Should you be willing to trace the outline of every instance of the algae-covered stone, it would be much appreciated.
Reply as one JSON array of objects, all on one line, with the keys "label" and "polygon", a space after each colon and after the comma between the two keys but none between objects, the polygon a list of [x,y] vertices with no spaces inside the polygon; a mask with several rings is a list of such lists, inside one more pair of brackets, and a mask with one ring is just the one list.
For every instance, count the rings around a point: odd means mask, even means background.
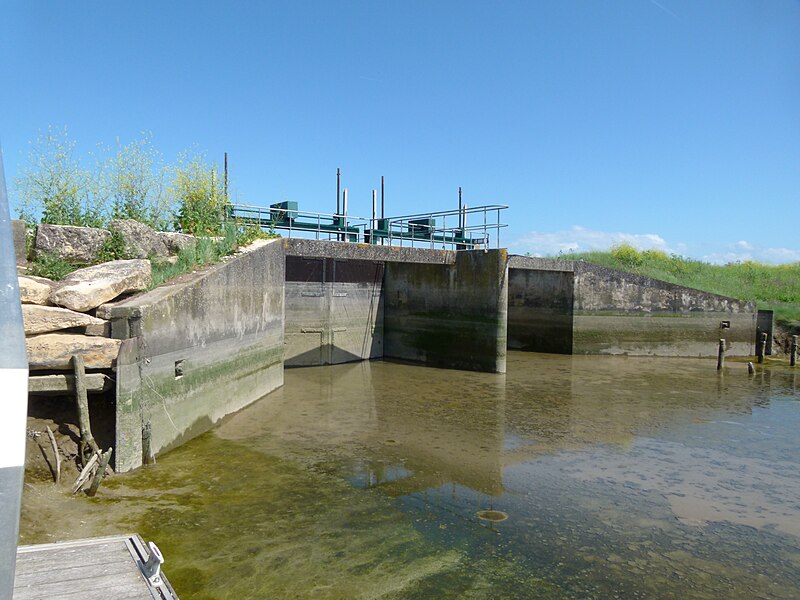
[{"label": "algae-covered stone", "polygon": [[49,279],[27,275],[18,277],[20,297],[23,304],[28,304],[45,305],[49,304],[49,296],[55,283]]},{"label": "algae-covered stone", "polygon": [[27,336],[73,328],[94,325],[102,325],[106,322],[88,315],[63,308],[27,304],[22,306],[22,312],[25,334]]},{"label": "algae-covered stone", "polygon": [[79,354],[84,358],[85,367],[90,369],[111,368],[117,357],[121,341],[102,337],[91,337],[78,334],[56,333],[49,333],[26,338],[29,366],[29,370],[43,370],[47,369],[64,370],[72,368],[71,362],[71,355]]},{"label": "algae-covered stone", "polygon": [[107,230],[96,228],[60,225],[40,224],[37,228],[34,247],[36,255],[49,254],[71,262],[87,264],[93,262],[97,254],[110,234]]},{"label": "algae-covered stone", "polygon": [[122,294],[145,290],[151,282],[152,278],[150,261],[142,259],[112,261],[73,272],[58,284],[48,299],[55,305],[61,306],[80,312],[84,312],[110,301]]}]

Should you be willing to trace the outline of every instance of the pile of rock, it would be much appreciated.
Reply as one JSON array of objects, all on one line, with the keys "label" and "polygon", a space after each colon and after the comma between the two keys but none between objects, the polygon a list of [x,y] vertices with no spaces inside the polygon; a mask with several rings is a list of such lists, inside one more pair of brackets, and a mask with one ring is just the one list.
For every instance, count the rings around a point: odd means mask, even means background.
[{"label": "pile of rock", "polygon": [[150,260],[142,259],[112,261],[77,270],[58,283],[45,278],[22,275],[18,277],[29,363],[31,375],[47,372],[72,370],[71,355],[82,354],[87,370],[109,370],[114,366],[121,340],[111,339],[110,322],[104,318],[109,314],[102,306],[122,296],[147,289],[152,279]]},{"label": "pile of rock", "polygon": [[78,264],[90,264],[96,261],[96,257],[107,240],[115,233],[122,238],[127,256],[131,258],[153,258],[157,260],[165,260],[177,254],[181,249],[194,245],[196,241],[195,236],[173,232],[159,232],[144,224],[134,220],[126,219],[110,221],[109,230],[97,228],[41,224],[37,226],[33,250],[35,256],[47,254]]}]

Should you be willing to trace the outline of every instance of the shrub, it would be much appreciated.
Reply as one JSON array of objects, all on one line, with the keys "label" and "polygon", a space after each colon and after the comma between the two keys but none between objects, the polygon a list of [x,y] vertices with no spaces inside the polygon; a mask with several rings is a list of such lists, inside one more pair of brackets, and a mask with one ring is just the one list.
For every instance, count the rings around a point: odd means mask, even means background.
[{"label": "shrub", "polygon": [[611,250],[611,254],[624,268],[634,269],[641,265],[643,261],[643,255],[635,248],[629,244],[624,243],[613,246]]},{"label": "shrub", "polygon": [[15,179],[18,201],[19,216],[27,222],[35,224],[40,213],[42,223],[82,226],[102,226],[105,219],[103,204],[94,196],[96,189],[90,175],[73,157],[75,142],[69,139],[67,129],[59,130],[50,126],[45,134],[41,132],[29,150],[28,163],[21,176]]},{"label": "shrub", "polygon": [[179,158],[173,174],[170,191],[178,207],[175,225],[183,232],[201,236],[209,236],[221,235],[226,201],[216,166],[207,164],[204,156],[199,154],[189,158],[185,152]]}]

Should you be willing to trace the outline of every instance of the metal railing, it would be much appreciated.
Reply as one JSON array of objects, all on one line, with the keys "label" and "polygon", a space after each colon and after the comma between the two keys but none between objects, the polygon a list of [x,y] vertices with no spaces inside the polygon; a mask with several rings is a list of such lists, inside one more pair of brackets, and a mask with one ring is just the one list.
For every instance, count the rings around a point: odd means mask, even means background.
[{"label": "metal railing", "polygon": [[283,202],[267,207],[238,204],[227,205],[226,217],[240,224],[255,225],[263,229],[288,231],[288,237],[301,234],[305,237],[382,245],[394,245],[416,247],[445,248],[450,247],[458,250],[500,247],[502,229],[509,226],[501,221],[500,213],[509,207],[505,205],[492,205],[398,216],[383,218],[368,218],[342,214],[330,214],[298,210],[295,202]]}]

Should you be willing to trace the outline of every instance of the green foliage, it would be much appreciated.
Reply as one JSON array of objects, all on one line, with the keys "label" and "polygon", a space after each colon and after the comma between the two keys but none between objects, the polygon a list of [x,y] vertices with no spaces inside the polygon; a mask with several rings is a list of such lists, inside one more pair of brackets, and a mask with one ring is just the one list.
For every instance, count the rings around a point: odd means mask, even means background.
[{"label": "green foliage", "polygon": [[235,229],[227,228],[225,236],[214,238],[202,237],[197,239],[196,245],[179,250],[176,262],[154,262],[152,266],[152,278],[151,289],[156,287],[173,278],[201,267],[219,262],[223,257],[234,253],[237,248],[237,233]]},{"label": "green foliage", "polygon": [[40,134],[30,148],[27,165],[22,174],[15,181],[18,197],[18,210],[20,218],[35,224],[40,213],[42,223],[82,226],[101,226],[105,218],[102,204],[95,201],[95,187],[89,173],[83,169],[73,155],[75,142],[70,140],[66,129],[59,130],[50,126],[46,132]]},{"label": "green foliage", "polygon": [[166,173],[160,154],[153,146],[151,133],[144,132],[141,138],[123,146],[117,141],[116,153],[100,164],[99,180],[104,197],[110,205],[111,219],[133,219],[146,224],[157,230],[166,230],[171,227],[174,217],[169,195],[164,191],[164,181]]},{"label": "green foliage", "polygon": [[611,254],[614,258],[614,259],[627,268],[635,268],[642,264],[643,258],[642,254],[631,245],[624,243],[612,247]]},{"label": "green foliage", "polygon": [[47,278],[56,281],[60,280],[79,267],[53,254],[45,253],[40,255],[28,264],[28,272],[33,275]]},{"label": "green foliage", "polygon": [[258,239],[270,239],[281,238],[280,234],[276,233],[272,227],[269,231],[265,231],[256,225],[248,224],[234,224],[238,231],[237,242],[239,246],[246,246]]},{"label": "green foliage", "polygon": [[115,260],[128,259],[133,257],[128,253],[124,238],[119,231],[112,230],[107,238],[103,242],[95,257],[97,262],[101,263]]},{"label": "green foliage", "polygon": [[215,165],[209,165],[202,154],[197,154],[191,157],[184,152],[179,158],[174,170],[170,191],[178,208],[175,224],[180,231],[197,235],[217,235],[221,233],[226,201],[223,188]]}]

